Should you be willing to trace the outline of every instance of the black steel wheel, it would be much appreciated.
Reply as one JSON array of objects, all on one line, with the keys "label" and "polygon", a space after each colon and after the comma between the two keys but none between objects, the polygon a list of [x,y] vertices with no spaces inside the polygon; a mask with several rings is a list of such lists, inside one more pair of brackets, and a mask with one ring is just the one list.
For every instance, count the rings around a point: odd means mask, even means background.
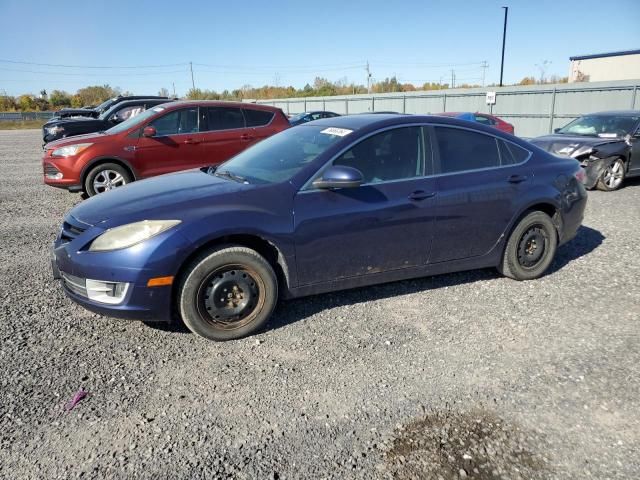
[{"label": "black steel wheel", "polygon": [[554,259],[558,243],[558,236],[556,228],[549,216],[545,212],[536,211],[528,214],[521,219],[509,236],[501,263],[498,268],[503,275],[518,280],[528,280],[537,278],[543,275]]},{"label": "black steel wheel", "polygon": [[178,296],[179,309],[184,323],[192,332],[209,339],[219,341],[239,338],[253,333],[267,321],[277,303],[277,279],[272,267],[265,259],[252,249],[238,246],[227,246],[206,252],[196,258],[187,268],[179,283]]}]

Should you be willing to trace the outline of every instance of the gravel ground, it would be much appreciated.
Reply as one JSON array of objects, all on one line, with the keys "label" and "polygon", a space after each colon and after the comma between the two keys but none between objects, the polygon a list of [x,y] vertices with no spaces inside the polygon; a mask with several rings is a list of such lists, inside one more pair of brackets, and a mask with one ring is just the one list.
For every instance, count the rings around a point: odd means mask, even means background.
[{"label": "gravel ground", "polygon": [[[535,282],[513,282],[489,270],[459,273],[295,300],[280,305],[268,329],[252,338],[220,344],[205,341],[178,327],[162,328],[96,316],[71,303],[51,276],[48,250],[65,212],[80,200],[79,196],[42,185],[39,131],[0,131],[0,478],[231,478],[262,479],[327,478],[506,478],[627,479],[640,477],[640,326],[640,258],[636,240],[640,231],[640,181],[614,193],[591,192],[584,225],[577,238],[561,249],[550,274]],[[81,387],[89,393],[69,414],[63,407]]]}]

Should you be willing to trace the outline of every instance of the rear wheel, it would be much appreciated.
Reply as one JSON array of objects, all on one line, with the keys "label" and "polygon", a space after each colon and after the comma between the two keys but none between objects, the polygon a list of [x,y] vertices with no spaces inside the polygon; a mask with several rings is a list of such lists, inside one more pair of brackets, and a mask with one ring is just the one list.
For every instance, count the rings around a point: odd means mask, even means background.
[{"label": "rear wheel", "polygon": [[132,177],[127,169],[116,163],[103,163],[90,170],[86,177],[84,185],[84,190],[88,196],[92,196],[123,186],[132,181]]},{"label": "rear wheel", "polygon": [[605,191],[611,191],[616,190],[622,186],[625,176],[625,166],[624,161],[620,158],[615,159],[606,167],[597,183],[597,189]]},{"label": "rear wheel", "polygon": [[241,338],[254,332],[266,323],[276,305],[278,296],[277,279],[272,267],[261,255],[249,248],[237,246],[228,246],[209,251],[199,256],[187,267],[178,288],[178,307],[185,325],[194,333],[210,340],[221,341]]},{"label": "rear wheel", "polygon": [[528,214],[519,222],[509,237],[499,270],[505,276],[518,280],[528,280],[537,278],[543,275],[553,261],[557,248],[558,241],[556,228],[548,215],[539,211],[535,211]]}]

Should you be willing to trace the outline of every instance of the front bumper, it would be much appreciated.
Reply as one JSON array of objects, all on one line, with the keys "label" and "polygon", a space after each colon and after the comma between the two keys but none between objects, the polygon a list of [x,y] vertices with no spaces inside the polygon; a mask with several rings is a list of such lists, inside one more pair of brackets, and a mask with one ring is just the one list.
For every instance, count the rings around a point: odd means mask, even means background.
[{"label": "front bumper", "polygon": [[[88,252],[85,246],[105,230],[97,227],[90,227],[70,241],[63,231],[54,242],[52,250],[52,266],[54,278],[59,278],[65,293],[70,299],[89,310],[102,315],[119,318],[149,321],[170,321],[172,304],[172,286],[147,287],[148,280],[155,277],[177,275],[181,260],[185,257],[188,243],[181,235],[170,230],[135,246],[120,250],[108,252]],[[76,282],[88,279],[108,282],[129,284],[121,302],[117,304],[109,304],[92,300],[87,295],[61,276]],[[72,228],[81,223],[68,217],[65,226],[73,223]]]}]

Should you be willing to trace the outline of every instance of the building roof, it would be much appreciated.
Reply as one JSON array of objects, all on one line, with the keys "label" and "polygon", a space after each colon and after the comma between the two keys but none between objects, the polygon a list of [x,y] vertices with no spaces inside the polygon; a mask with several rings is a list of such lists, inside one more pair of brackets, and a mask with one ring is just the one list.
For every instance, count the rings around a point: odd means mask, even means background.
[{"label": "building roof", "polygon": [[574,56],[570,57],[570,61],[591,59],[600,58],[619,56],[640,54],[640,48],[635,50],[629,50],[623,51],[594,54],[579,56]]}]

